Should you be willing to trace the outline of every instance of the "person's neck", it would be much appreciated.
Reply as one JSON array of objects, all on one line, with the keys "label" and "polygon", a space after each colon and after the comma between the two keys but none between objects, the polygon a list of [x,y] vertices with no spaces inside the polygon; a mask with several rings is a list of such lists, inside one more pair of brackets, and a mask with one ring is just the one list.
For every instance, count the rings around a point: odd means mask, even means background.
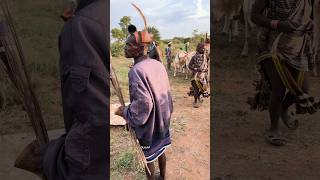
[{"label": "person's neck", "polygon": [[134,64],[136,64],[148,58],[148,56],[146,55],[142,55],[142,56],[135,58],[134,59]]}]

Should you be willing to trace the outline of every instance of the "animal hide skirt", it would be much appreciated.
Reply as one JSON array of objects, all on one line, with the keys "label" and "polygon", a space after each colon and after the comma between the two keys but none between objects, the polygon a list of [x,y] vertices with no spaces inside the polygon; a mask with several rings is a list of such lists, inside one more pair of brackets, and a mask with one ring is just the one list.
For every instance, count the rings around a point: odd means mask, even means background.
[{"label": "animal hide skirt", "polygon": [[276,57],[273,57],[269,54],[264,54],[258,58],[258,62],[257,69],[261,79],[255,81],[253,84],[255,87],[256,93],[253,97],[249,97],[247,102],[251,107],[252,110],[257,110],[261,111],[269,109],[269,105],[271,93],[271,87],[270,82],[267,75],[264,71],[262,65],[264,61],[273,61],[275,67],[280,77],[282,82],[286,88],[289,92],[296,96],[295,100],[296,106],[296,113],[303,114],[307,113],[312,114],[316,112],[320,107],[320,98],[315,98],[304,92],[301,87],[304,80],[304,72],[300,71],[297,79],[294,78],[284,63],[280,61],[280,59]]}]

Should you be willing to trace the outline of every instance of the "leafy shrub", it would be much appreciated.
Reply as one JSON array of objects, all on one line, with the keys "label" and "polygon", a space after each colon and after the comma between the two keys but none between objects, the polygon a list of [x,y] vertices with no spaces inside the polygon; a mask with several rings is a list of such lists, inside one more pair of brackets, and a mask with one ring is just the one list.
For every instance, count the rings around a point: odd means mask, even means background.
[{"label": "leafy shrub", "polygon": [[118,57],[120,56],[124,56],[124,48],[125,44],[121,42],[115,42],[111,44],[111,52],[112,56]]}]

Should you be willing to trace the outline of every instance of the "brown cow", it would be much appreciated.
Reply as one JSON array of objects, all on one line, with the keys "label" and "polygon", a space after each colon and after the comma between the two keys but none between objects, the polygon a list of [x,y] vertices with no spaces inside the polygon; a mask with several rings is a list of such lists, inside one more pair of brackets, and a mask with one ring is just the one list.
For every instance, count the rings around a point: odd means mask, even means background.
[{"label": "brown cow", "polygon": [[185,79],[188,79],[189,70],[188,67],[190,61],[193,56],[194,56],[195,52],[195,51],[188,52],[188,53],[181,50],[179,50],[175,57],[173,61],[174,72],[174,76],[176,76],[177,70],[180,70],[178,71],[186,74]]}]

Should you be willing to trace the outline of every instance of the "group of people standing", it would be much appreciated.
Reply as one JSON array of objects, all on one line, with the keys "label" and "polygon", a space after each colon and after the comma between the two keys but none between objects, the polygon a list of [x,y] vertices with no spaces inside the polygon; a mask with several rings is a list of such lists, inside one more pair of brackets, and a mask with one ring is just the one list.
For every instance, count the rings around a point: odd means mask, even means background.
[{"label": "group of people standing", "polygon": [[[167,70],[162,62],[158,46],[152,39],[152,35],[145,30],[139,32],[134,25],[128,25],[128,36],[125,45],[124,51],[127,58],[133,58],[134,62],[128,74],[129,80],[130,105],[124,107],[120,106],[115,114],[124,118],[129,126],[131,126],[135,131],[145,156],[150,174],[146,171],[148,179],[166,179],[166,149],[170,146],[171,142],[170,131],[169,131],[171,115],[173,111],[173,98],[170,89],[170,84]],[[205,54],[206,48],[204,42],[198,44],[196,54],[191,61],[189,67],[193,72],[195,77],[192,84],[198,91],[194,91],[198,97],[201,94],[205,93],[207,82],[206,74],[208,70],[208,62],[209,58]],[[172,55],[171,42],[169,42],[165,52],[168,70],[170,69]],[[160,173],[155,173],[155,168],[154,161],[159,159],[159,165]],[[198,85],[193,82],[198,81],[202,89],[200,90]]]}]

